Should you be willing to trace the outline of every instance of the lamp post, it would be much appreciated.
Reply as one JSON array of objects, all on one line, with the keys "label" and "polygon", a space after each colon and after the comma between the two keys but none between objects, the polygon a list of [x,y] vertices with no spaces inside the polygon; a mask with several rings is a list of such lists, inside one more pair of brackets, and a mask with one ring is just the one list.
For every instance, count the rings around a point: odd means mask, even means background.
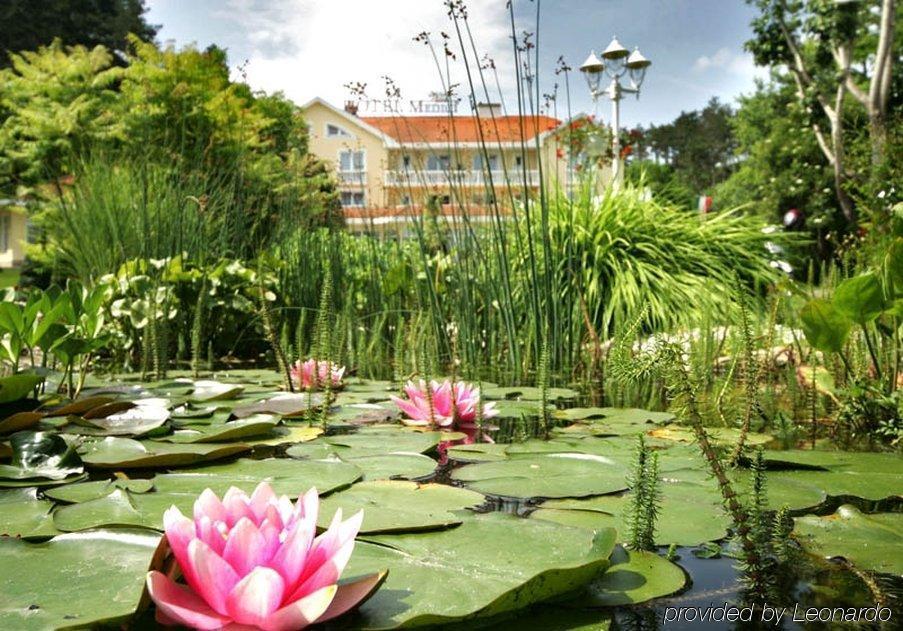
[{"label": "lamp post", "polygon": [[[619,104],[623,94],[635,94],[639,98],[640,88],[645,77],[646,70],[652,63],[636,49],[631,53],[614,37],[599,59],[593,50],[580,69],[586,78],[594,103],[602,93],[607,95],[612,102],[612,118],[611,122],[613,159],[613,182],[617,185],[623,178],[619,132],[620,125],[619,114]],[[603,73],[612,79],[606,89],[600,90]],[[631,81],[628,87],[622,86],[621,79],[626,73]]]}]

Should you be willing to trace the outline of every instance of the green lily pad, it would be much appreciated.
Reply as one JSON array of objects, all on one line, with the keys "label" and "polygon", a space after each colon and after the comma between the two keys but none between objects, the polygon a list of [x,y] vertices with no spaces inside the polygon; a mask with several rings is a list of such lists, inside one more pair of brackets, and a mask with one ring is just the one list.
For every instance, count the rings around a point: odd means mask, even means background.
[{"label": "green lily pad", "polygon": [[43,376],[32,374],[16,374],[4,377],[0,377],[0,404],[10,403],[25,398],[30,395],[37,386],[45,380]]},{"label": "green lily pad", "polygon": [[147,568],[160,539],[159,534],[130,530],[102,530],[57,536],[45,543],[34,544],[13,538],[0,538],[0,627],[5,629],[92,628],[102,624],[117,625],[127,620],[135,610],[141,596]]},{"label": "green lily pad", "polygon": [[485,494],[509,497],[527,498],[540,497],[549,498],[594,496],[622,491],[627,488],[625,467],[612,459],[593,454],[571,453],[554,453],[493,462],[467,465],[453,472],[452,477],[469,488]]},{"label": "green lily pad", "polygon": [[10,464],[0,464],[0,487],[9,486],[34,486],[46,484],[55,484],[80,476],[83,471],[83,464],[76,451],[68,442],[58,435],[47,432],[20,431],[9,438],[12,454]]},{"label": "green lily pad", "polygon": [[118,526],[144,526],[144,519],[133,501],[131,495],[127,490],[116,488],[104,497],[93,499],[80,503],[63,506],[55,511],[53,519],[54,524],[59,530],[70,532],[105,526],[109,527]]},{"label": "green lily pad", "polygon": [[607,565],[614,541],[614,532],[609,530],[595,535],[590,531],[523,519],[499,513],[468,516],[457,528],[414,534],[372,536],[357,545],[346,572],[350,575],[369,573],[376,568],[390,569],[386,583],[358,612],[362,628],[375,629],[442,624],[459,620],[495,616],[569,593],[587,583]]},{"label": "green lily pad", "polygon": [[407,532],[439,529],[461,524],[462,516],[453,512],[482,504],[486,500],[481,494],[459,488],[436,484],[418,484],[406,481],[379,480],[359,483],[347,489],[333,494],[322,500],[318,525],[323,528],[328,527],[336,508],[341,508],[346,516],[364,509],[364,521],[360,532],[365,534]]},{"label": "green lily pad", "polygon": [[163,425],[169,418],[168,399],[143,399],[138,401],[129,409],[101,417],[77,419],[78,425],[67,428],[82,434],[109,436],[141,436]]},{"label": "green lily pad", "polygon": [[38,499],[36,489],[32,488],[22,488],[18,489],[0,490],[0,535],[25,538],[34,537],[45,537],[59,534],[53,525],[53,520],[50,513],[53,503],[45,500]]},{"label": "green lily pad", "polygon": [[[724,538],[731,523],[722,506],[720,495],[715,485],[681,481],[661,484],[661,500],[658,518],[656,522],[655,543],[659,545],[675,544],[685,546],[694,546]],[[628,533],[627,516],[631,499],[631,493],[621,495],[611,495],[585,499],[550,500],[542,504],[541,508],[531,513],[531,518],[545,519],[571,525],[595,528],[616,527],[621,541],[625,541]]]},{"label": "green lily pad", "polygon": [[372,427],[362,429],[355,433],[322,437],[311,443],[292,447],[287,450],[287,455],[298,458],[313,457],[321,457],[333,453],[342,457],[349,456],[354,457],[385,454],[391,452],[425,453],[435,449],[441,440],[450,440],[458,434],[428,431],[422,432],[400,427]]},{"label": "green lily pad", "polygon": [[394,478],[413,479],[421,478],[434,474],[437,465],[436,461],[424,454],[405,452],[394,452],[386,454],[371,455],[359,457],[343,457],[345,461],[355,465],[363,471],[365,480],[377,480]]},{"label": "green lily pad", "polygon": [[[807,468],[768,470],[769,483],[780,482],[789,486],[795,485],[812,487],[827,495],[835,497],[852,496],[875,501],[901,495],[900,479],[903,474],[903,457],[897,454],[884,453],[832,452],[798,450],[781,452],[766,452],[771,466],[794,466]],[[814,469],[821,466],[824,470]]]},{"label": "green lily pad", "polygon": [[80,503],[104,497],[117,489],[126,489],[133,493],[147,493],[153,489],[153,479],[118,479],[102,480],[69,484],[44,491],[45,496],[58,501],[70,503]]},{"label": "green lily pad", "polygon": [[161,437],[157,440],[181,444],[226,442],[264,435],[273,430],[280,421],[276,416],[267,414],[259,414],[228,422],[202,426],[196,429],[188,429],[178,430],[172,434]]},{"label": "green lily pad", "polygon": [[203,403],[230,399],[234,399],[244,391],[244,386],[237,384],[227,384],[212,380],[200,380],[192,382],[188,380],[190,386],[193,386],[190,397],[190,401],[197,403]]},{"label": "green lily pad", "polygon": [[794,533],[807,551],[823,557],[843,557],[862,569],[903,576],[903,557],[900,552],[903,541],[903,513],[891,513],[864,514],[852,505],[841,505],[833,515],[821,516],[808,515],[795,519]]},{"label": "green lily pad", "polygon": [[318,408],[323,402],[323,395],[316,393],[282,393],[275,396],[259,401],[233,408],[233,415],[238,418],[243,418],[258,414],[276,414],[286,417],[297,417],[306,415],[310,410]]},{"label": "green lily pad", "polygon": [[184,466],[228,457],[250,450],[249,446],[241,443],[227,443],[177,444],[152,441],[139,441],[118,437],[108,437],[92,441],[86,441],[82,448],[82,458],[85,463],[95,468],[150,468]]},{"label": "green lily pad", "polygon": [[508,459],[507,450],[510,445],[506,444],[484,443],[475,443],[451,446],[447,451],[448,458],[455,461],[468,463],[487,462],[496,462]]},{"label": "green lily pad", "polygon": [[576,425],[557,430],[558,434],[579,433],[587,433],[597,436],[637,435],[674,420],[674,415],[666,412],[656,412],[633,408],[592,407],[590,408],[571,408],[555,411],[552,416],[558,419],[576,421]]},{"label": "green lily pad", "polygon": [[197,496],[207,487],[222,495],[231,486],[235,486],[250,494],[260,481],[268,481],[276,492],[294,498],[315,486],[321,495],[349,486],[361,478],[362,470],[351,464],[338,461],[278,459],[272,458],[260,460],[240,459],[232,463],[208,466],[190,471],[157,475],[153,481],[158,493],[189,493]]},{"label": "green lily pad", "polygon": [[[541,401],[543,397],[542,389],[535,387],[530,387],[526,386],[520,387],[483,387],[482,395],[487,399],[516,400],[524,400]],[[567,388],[549,388],[547,392],[548,401],[570,401],[579,397],[579,393],[573,389]]]},{"label": "green lily pad", "polygon": [[629,551],[619,545],[611,555],[611,565],[602,576],[594,581],[587,587],[586,596],[577,601],[580,605],[606,607],[633,605],[672,594],[683,588],[686,583],[686,575],[680,567],[653,553],[640,551]]},{"label": "green lily pad", "polygon": [[[657,428],[648,432],[649,436],[657,439],[687,443],[692,443],[696,441],[693,428],[671,424],[664,427]],[[713,428],[706,428],[706,432],[712,442],[725,445],[736,445],[742,432],[734,428],[715,427]],[[762,433],[748,432],[746,436],[745,444],[751,446],[767,444],[774,439],[771,435]]]}]

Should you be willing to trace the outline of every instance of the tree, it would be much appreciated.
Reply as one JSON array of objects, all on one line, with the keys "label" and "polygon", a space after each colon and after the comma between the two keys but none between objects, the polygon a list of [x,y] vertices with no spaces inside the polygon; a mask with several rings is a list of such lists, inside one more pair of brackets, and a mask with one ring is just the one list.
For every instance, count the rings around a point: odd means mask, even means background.
[{"label": "tree", "polygon": [[111,143],[123,136],[123,127],[117,113],[117,94],[115,88],[122,75],[122,69],[112,67],[112,55],[100,45],[90,50],[81,45],[66,49],[58,40],[35,52],[25,52],[11,56],[12,68],[0,70],[0,84],[4,85],[0,97],[0,194],[27,194],[32,186],[66,173],[66,163],[76,154],[96,143]]},{"label": "tree", "polygon": [[854,204],[845,184],[850,176],[845,158],[845,96],[850,95],[864,107],[869,123],[873,166],[883,161],[887,134],[887,114],[893,76],[893,60],[898,53],[895,49],[896,0],[746,0],[760,12],[752,22],[754,38],[747,42],[747,49],[752,52],[757,64],[775,68],[785,65],[795,85],[797,99],[811,112],[809,125],[822,151],[833,169],[835,190],[840,207],[849,222],[855,222]]},{"label": "tree", "polygon": [[[702,110],[683,112],[670,123],[631,132],[630,145],[635,148],[636,165],[631,169],[635,178],[640,171],[645,171],[645,183],[658,193],[668,191],[669,199],[684,206],[685,200],[707,191],[727,178],[734,168],[736,143],[731,122],[735,113],[730,106],[713,97]],[[647,163],[650,159],[659,164],[656,168]]]},{"label": "tree", "polygon": [[821,151],[815,137],[809,130],[808,114],[796,98],[795,89],[788,77],[778,77],[768,83],[759,81],[754,92],[739,99],[737,111],[732,123],[737,146],[738,165],[733,174],[715,189],[714,200],[720,209],[745,205],[771,222],[779,221],[784,213],[791,209],[803,211],[807,227],[819,234],[843,228],[846,222],[839,211],[833,191],[833,177],[831,168]]},{"label": "tree", "polygon": [[11,54],[23,51],[33,51],[57,39],[67,46],[82,45],[90,49],[100,45],[112,51],[125,51],[127,44],[127,35],[131,33],[142,39],[150,41],[156,36],[157,27],[147,24],[144,18],[146,9],[144,0],[5,0],[0,5],[0,68],[11,65]]}]

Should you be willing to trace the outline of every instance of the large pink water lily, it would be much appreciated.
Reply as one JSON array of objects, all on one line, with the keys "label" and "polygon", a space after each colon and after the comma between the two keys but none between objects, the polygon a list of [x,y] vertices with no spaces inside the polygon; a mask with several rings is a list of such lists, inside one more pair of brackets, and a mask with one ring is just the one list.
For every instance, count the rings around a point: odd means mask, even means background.
[{"label": "large pink water lily", "polygon": [[426,382],[420,379],[419,386],[410,381],[404,387],[408,400],[392,396],[393,402],[408,416],[401,421],[410,426],[434,426],[441,429],[462,431],[472,439],[473,434],[478,428],[478,411],[482,404],[482,418],[487,419],[495,416],[499,413],[495,408],[495,403],[481,404],[480,389],[461,381],[444,380],[441,384],[434,380],[430,382],[428,392]]},{"label": "large pink water lily", "polygon": [[287,496],[276,496],[267,482],[261,482],[250,497],[235,487],[229,489],[221,501],[213,491],[206,489],[195,502],[193,519],[186,518],[174,505],[164,513],[165,536],[187,585],[177,583],[164,573],[155,570],[147,573],[147,589],[157,608],[157,621],[163,624],[179,624],[198,629],[257,628],[269,631],[294,630],[341,615],[371,594],[382,579],[376,576],[339,586],[337,582],[351,555],[363,515],[361,511],[343,522],[340,508],[327,530],[315,538],[319,504],[317,491],[311,488],[294,506]]},{"label": "large pink water lily", "polygon": [[318,361],[312,358],[302,363],[299,359],[291,368],[292,381],[302,390],[320,389],[328,384],[333,388],[342,388],[345,367],[329,361]]}]

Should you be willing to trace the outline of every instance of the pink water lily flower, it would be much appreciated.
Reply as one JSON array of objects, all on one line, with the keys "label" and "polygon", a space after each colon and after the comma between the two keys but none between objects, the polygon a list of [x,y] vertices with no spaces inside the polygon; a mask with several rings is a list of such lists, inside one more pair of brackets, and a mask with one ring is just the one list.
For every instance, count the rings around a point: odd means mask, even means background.
[{"label": "pink water lily flower", "polygon": [[158,571],[149,571],[146,582],[149,595],[156,604],[158,623],[179,624],[198,629],[241,628],[259,628],[267,631],[296,630],[340,615],[366,598],[376,588],[357,582],[338,586],[337,582],[351,555],[363,516],[361,511],[343,522],[340,508],[336,513],[327,531],[315,537],[319,503],[317,491],[311,488],[294,506],[287,496],[277,497],[267,482],[261,482],[250,497],[235,487],[229,489],[221,501],[213,491],[206,489],[195,502],[193,519],[186,518],[174,505],[164,513],[165,536],[187,585],[174,582],[168,575]]},{"label": "pink water lily flower", "polygon": [[342,380],[346,368],[329,361],[318,361],[312,358],[302,363],[299,359],[291,368],[292,379],[301,390],[318,389],[325,386],[328,379],[332,388],[340,388],[343,384]]},{"label": "pink water lily flower", "polygon": [[495,408],[495,403],[482,404],[479,388],[464,382],[445,380],[441,384],[434,380],[430,382],[430,392],[432,402],[427,395],[427,387],[425,381],[419,380],[419,386],[410,381],[404,387],[408,400],[392,396],[393,402],[408,416],[401,422],[413,426],[428,426],[433,425],[441,429],[456,430],[470,434],[478,429],[478,409],[482,405],[483,420],[496,416],[499,412]]}]

